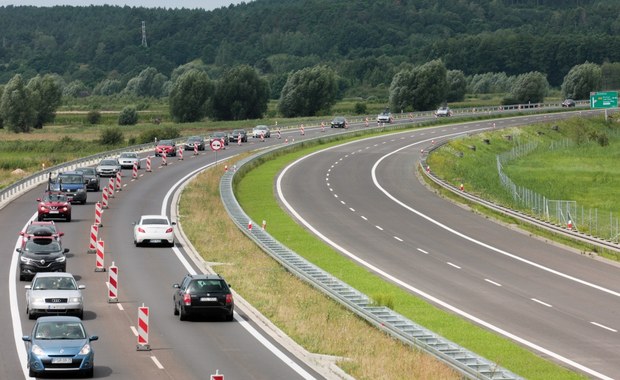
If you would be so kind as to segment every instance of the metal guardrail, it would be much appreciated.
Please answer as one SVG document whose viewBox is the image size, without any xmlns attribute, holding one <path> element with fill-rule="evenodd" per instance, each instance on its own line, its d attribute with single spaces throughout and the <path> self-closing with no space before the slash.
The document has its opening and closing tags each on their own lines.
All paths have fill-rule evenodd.
<svg viewBox="0 0 620 380">
<path fill-rule="evenodd" d="M 298 142 L 290 144 L 269 148 L 237 163 L 237 170 L 226 172 L 220 182 L 220 190 L 221 198 L 228 213 L 238 228 L 268 254 L 288 270 L 332 298 L 371 324 L 403 342 L 418 348 L 434 356 L 460 372 L 463 376 L 474 379 L 491 379 L 498 380 L 521 379 L 521 377 L 478 355 L 456 344 L 415 323 L 398 313 L 386 307 L 374 305 L 369 297 L 316 266 L 282 244 L 261 228 L 247 229 L 249 217 L 240 206 L 233 192 L 233 178 L 243 166 L 253 161 L 263 159 L 268 155 L 280 149 L 288 149 L 303 142 Z M 355 131 L 339 133 L 338 135 L 355 133 Z"/>
</svg>

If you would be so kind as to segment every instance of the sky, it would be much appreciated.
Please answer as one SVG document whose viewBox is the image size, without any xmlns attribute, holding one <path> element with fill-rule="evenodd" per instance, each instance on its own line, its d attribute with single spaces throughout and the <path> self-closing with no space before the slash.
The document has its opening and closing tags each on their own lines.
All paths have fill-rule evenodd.
<svg viewBox="0 0 620 380">
<path fill-rule="evenodd" d="M 242 0 L 152 0 L 0 0 L 0 6 L 12 5 L 17 6 L 23 5 L 34 6 L 49 7 L 59 5 L 84 6 L 95 5 L 108 5 L 137 7 L 164 8 L 185 8 L 192 9 L 201 8 L 206 10 L 210 10 L 225 6 L 226 7 L 232 4 L 237 4 L 242 2 Z M 245 0 L 246 3 L 252 0 Z"/>
</svg>

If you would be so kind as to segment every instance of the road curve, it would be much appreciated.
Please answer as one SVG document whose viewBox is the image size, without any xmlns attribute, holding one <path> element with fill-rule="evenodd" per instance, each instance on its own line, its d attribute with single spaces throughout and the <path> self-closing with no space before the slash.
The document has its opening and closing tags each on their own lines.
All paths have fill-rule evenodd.
<svg viewBox="0 0 620 380">
<path fill-rule="evenodd" d="M 440 139 L 491 127 L 491 122 L 485 121 L 418 129 L 344 144 L 301 159 L 289 168 L 281 179 L 281 198 L 285 199 L 304 224 L 318 231 L 325 240 L 356 260 L 362 260 L 383 276 L 414 293 L 422 294 L 438 306 L 467 317 L 476 323 L 499 332 L 529 347 L 539 354 L 595 378 L 620 378 L 620 362 L 616 359 L 620 344 L 620 324 L 617 317 L 620 312 L 620 290 L 618 266 L 605 261 L 592 259 L 485 219 L 428 191 L 414 175 L 421 149 Z M 495 120 L 497 128 L 551 120 L 568 114 L 560 114 Z"/>
</svg>

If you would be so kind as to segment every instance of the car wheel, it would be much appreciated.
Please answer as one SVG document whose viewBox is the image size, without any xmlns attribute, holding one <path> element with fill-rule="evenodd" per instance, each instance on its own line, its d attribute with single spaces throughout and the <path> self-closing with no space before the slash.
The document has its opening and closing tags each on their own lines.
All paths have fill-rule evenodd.
<svg viewBox="0 0 620 380">
<path fill-rule="evenodd" d="M 71 222 L 72 218 L 70 215 L 66 217 L 66 222 Z"/>
<path fill-rule="evenodd" d="M 175 302 L 173 302 L 174 308 L 173 316 L 174 315 L 176 316 L 179 315 L 179 311 Z"/>
<path fill-rule="evenodd" d="M 37 221 L 43 221 L 44 218 L 40 215 L 39 215 L 37 219 L 39 220 Z"/>
<path fill-rule="evenodd" d="M 179 312 L 179 317 L 180 321 L 186 321 L 188 319 L 188 315 L 186 311 L 182 308 L 181 308 Z"/>
<path fill-rule="evenodd" d="M 35 378 L 36 376 L 37 378 L 37 374 L 36 372 L 31 369 L 33 368 L 29 368 L 29 377 Z"/>
<path fill-rule="evenodd" d="M 88 378 L 93 378 L 94 376 L 94 367 L 92 367 L 84 372 L 84 376 Z"/>
<path fill-rule="evenodd" d="M 232 310 L 230 313 L 225 315 L 225 321 L 229 321 L 227 322 L 233 321 L 234 317 L 234 313 Z"/>
<path fill-rule="evenodd" d="M 85 199 L 79 203 L 82 205 L 86 204 L 86 199 Z"/>
<path fill-rule="evenodd" d="M 26 277 L 24 275 L 20 274 L 19 276 L 19 280 L 22 281 L 26 281 Z"/>
<path fill-rule="evenodd" d="M 76 314 L 76 318 L 77 317 L 82 320 L 84 315 L 83 310 L 81 310 Z"/>
<path fill-rule="evenodd" d="M 29 320 L 33 320 L 36 319 L 36 314 L 32 312 L 29 310 L 27 311 Z"/>
</svg>

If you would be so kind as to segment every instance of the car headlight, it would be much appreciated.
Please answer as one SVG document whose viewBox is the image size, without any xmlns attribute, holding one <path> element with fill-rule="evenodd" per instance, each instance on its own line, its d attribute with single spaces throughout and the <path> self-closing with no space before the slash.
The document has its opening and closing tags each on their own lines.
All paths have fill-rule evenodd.
<svg viewBox="0 0 620 380">
<path fill-rule="evenodd" d="M 31 348 L 32 353 L 38 356 L 44 356 L 46 355 L 45 351 L 38 346 L 39 345 L 33 344 Z"/>
<path fill-rule="evenodd" d="M 81 305 L 82 301 L 82 297 L 70 297 L 69 299 L 69 303 L 80 303 Z"/>
<path fill-rule="evenodd" d="M 60 257 L 55 259 L 55 262 L 65 262 L 66 258 L 64 255 Z"/>
<path fill-rule="evenodd" d="M 76 191 L 80 193 L 81 192 L 85 192 L 85 189 L 83 188 L 81 188 Z"/>
<path fill-rule="evenodd" d="M 81 355 L 86 355 L 90 353 L 91 349 L 90 344 L 86 343 L 82 348 L 79 353 Z"/>
<path fill-rule="evenodd" d="M 26 264 L 30 264 L 32 261 L 32 260 L 23 256 L 20 256 L 20 261 Z"/>
<path fill-rule="evenodd" d="M 33 297 L 32 299 L 31 297 L 31 302 L 34 303 L 41 303 L 45 301 L 45 298 L 43 297 Z"/>
</svg>

